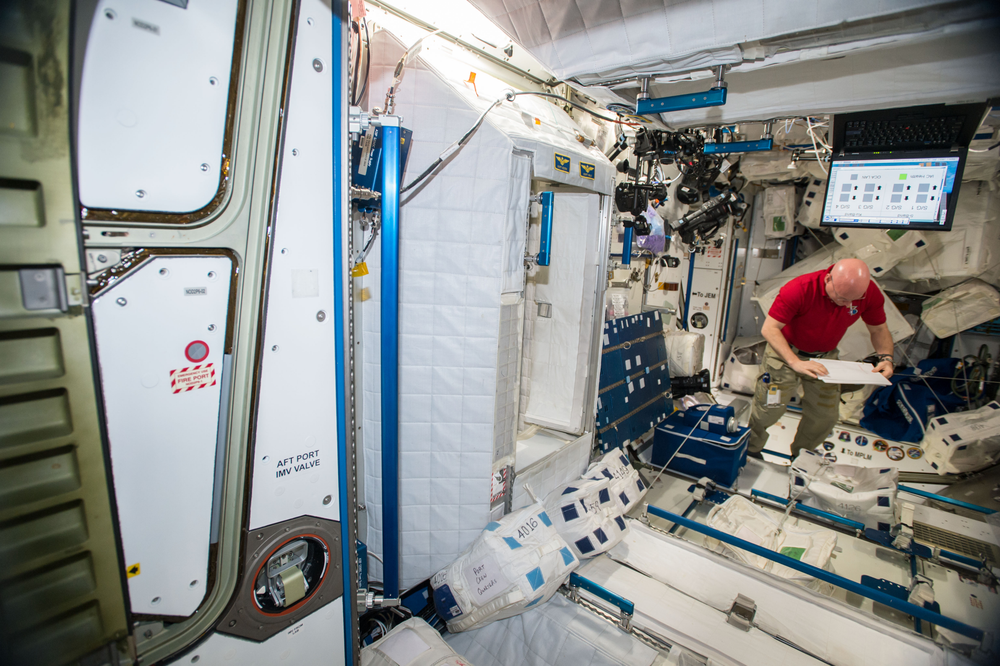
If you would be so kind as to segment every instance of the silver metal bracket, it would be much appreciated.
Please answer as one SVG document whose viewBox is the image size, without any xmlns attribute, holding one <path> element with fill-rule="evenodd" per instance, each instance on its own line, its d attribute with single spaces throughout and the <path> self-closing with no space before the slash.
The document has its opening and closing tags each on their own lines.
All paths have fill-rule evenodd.
<svg viewBox="0 0 1000 666">
<path fill-rule="evenodd" d="M 751 599 L 739 593 L 727 615 L 727 622 L 732 625 L 745 631 L 749 631 L 752 626 L 756 611 L 756 603 Z"/>
<path fill-rule="evenodd" d="M 640 91 L 637 96 L 637 100 L 646 100 L 650 98 L 650 94 L 648 90 L 649 82 L 649 77 L 642 77 L 639 79 L 640 87 Z"/>
<path fill-rule="evenodd" d="M 349 134 L 359 134 L 367 130 L 370 123 L 371 117 L 367 112 L 363 111 L 361 107 L 357 106 L 352 106 L 349 108 L 348 127 Z"/>
</svg>

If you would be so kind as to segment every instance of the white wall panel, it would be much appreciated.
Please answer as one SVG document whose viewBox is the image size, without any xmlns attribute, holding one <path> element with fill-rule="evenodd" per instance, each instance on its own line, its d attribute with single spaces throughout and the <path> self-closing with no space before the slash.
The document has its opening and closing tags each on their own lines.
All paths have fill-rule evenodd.
<svg viewBox="0 0 1000 666">
<path fill-rule="evenodd" d="M 223 256 L 158 257 L 128 275 L 92 302 L 114 482 L 132 612 L 146 614 L 188 616 L 199 606 L 206 590 L 222 368 L 232 267 L 231 259 Z"/>
<path fill-rule="evenodd" d="M 331 12 L 320 0 L 304 0 L 299 15 L 278 191 L 278 205 L 272 233 L 272 255 L 268 281 L 266 314 L 254 452 L 250 528 L 255 529 L 303 515 L 340 520 L 334 360 L 335 347 L 333 270 L 332 147 L 332 70 L 330 66 Z"/>
<path fill-rule="evenodd" d="M 80 198 L 84 207 L 178 213 L 195 211 L 207 205 L 219 189 L 238 0 L 191 0 L 186 9 L 159 0 L 104 0 L 98 4 L 88 39 L 80 94 L 78 152 Z"/>
</svg>

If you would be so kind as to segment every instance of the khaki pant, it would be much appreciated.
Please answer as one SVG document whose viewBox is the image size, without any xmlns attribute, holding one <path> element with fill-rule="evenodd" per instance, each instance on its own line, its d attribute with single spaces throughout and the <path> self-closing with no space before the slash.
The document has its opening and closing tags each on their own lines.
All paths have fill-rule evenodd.
<svg viewBox="0 0 1000 666">
<path fill-rule="evenodd" d="M 751 430 L 749 452 L 759 452 L 765 447 L 768 437 L 767 428 L 776 423 L 785 412 L 790 398 L 797 392 L 800 381 L 803 387 L 802 416 L 791 447 L 791 454 L 794 459 L 802 449 L 814 449 L 828 437 L 839 417 L 840 385 L 827 383 L 797 373 L 788 366 L 772 347 L 767 344 L 761 366 L 761 373 L 757 379 L 749 424 Z M 767 407 L 768 385 L 777 387 L 780 392 L 780 404 Z M 823 358 L 834 359 L 838 358 L 838 350 L 834 350 L 814 359 L 800 358 L 822 362 Z M 762 377 L 765 372 L 770 375 L 770 385 L 763 382 Z"/>
</svg>

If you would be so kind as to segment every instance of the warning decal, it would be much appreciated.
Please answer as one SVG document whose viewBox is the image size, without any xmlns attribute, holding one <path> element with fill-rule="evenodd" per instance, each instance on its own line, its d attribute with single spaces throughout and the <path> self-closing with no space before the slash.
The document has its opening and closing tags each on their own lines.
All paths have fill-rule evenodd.
<svg viewBox="0 0 1000 666">
<path fill-rule="evenodd" d="M 187 367 L 170 371 L 171 383 L 171 387 L 174 394 L 190 391 L 216 385 L 216 374 L 213 363 L 205 364 Z"/>
<path fill-rule="evenodd" d="M 141 573 L 140 563 L 137 563 L 127 568 L 127 578 L 131 578 L 136 576 Z"/>
</svg>

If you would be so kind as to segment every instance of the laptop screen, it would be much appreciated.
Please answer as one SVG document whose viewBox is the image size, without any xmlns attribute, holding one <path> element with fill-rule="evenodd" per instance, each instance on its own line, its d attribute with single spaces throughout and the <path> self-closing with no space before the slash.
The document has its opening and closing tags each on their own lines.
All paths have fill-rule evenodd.
<svg viewBox="0 0 1000 666">
<path fill-rule="evenodd" d="M 941 151 L 935 155 L 922 154 L 913 156 L 891 155 L 850 155 L 834 159 L 831 164 L 821 226 L 860 227 L 895 229 L 950 230 L 964 163 L 964 152 Z"/>
</svg>

